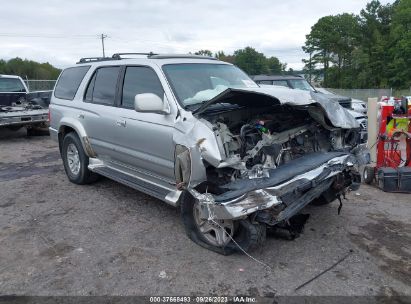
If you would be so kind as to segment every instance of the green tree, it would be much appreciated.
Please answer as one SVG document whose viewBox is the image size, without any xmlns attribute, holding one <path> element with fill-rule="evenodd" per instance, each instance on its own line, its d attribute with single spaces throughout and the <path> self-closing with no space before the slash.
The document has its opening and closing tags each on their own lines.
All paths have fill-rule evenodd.
<svg viewBox="0 0 411 304">
<path fill-rule="evenodd" d="M 55 80 L 59 75 L 61 70 L 54 67 L 48 63 L 40 63 L 33 61 L 27 59 L 23 60 L 20 58 L 15 58 L 7 61 L 3 60 L 0 60 L 0 74 L 6 74 L 17 75 L 23 78 L 34 79 L 46 79 Z"/>
<path fill-rule="evenodd" d="M 212 57 L 213 55 L 211 51 L 206 49 L 202 50 L 200 50 L 196 52 L 195 51 L 195 55 L 199 55 Z"/>
<path fill-rule="evenodd" d="M 215 58 L 217 58 L 219 60 L 227 62 L 234 64 L 234 61 L 235 59 L 233 55 L 227 55 L 222 51 L 217 51 L 219 52 L 215 53 Z"/>
<path fill-rule="evenodd" d="M 360 35 L 360 29 L 358 19 L 355 15 L 345 13 L 340 15 L 322 17 L 311 29 L 310 34 L 306 36 L 307 39 L 303 50 L 310 55 L 310 59 L 305 62 L 305 70 L 311 71 L 319 65 L 321 73 L 324 77 L 324 86 L 330 86 L 343 87 L 346 80 L 345 69 L 351 64 L 352 60 L 351 54 L 358 43 Z"/>
<path fill-rule="evenodd" d="M 396 88 L 411 88 L 411 0 L 401 0 L 396 2 L 393 11 L 392 22 L 390 28 L 390 48 L 389 53 L 391 61 L 389 65 L 391 78 L 389 80 L 390 84 Z"/>
<path fill-rule="evenodd" d="M 279 59 L 276 57 L 272 56 L 272 57 L 266 59 L 269 72 L 269 74 L 280 74 L 284 72 L 286 68 L 287 64 L 281 63 Z"/>
<path fill-rule="evenodd" d="M 250 75 L 267 74 L 269 73 L 269 69 L 268 65 L 267 60 L 263 53 L 257 52 L 254 48 L 250 47 L 245 47 L 247 48 L 236 50 L 234 53 L 234 63 L 240 68 Z"/>
<path fill-rule="evenodd" d="M 358 49 L 362 50 L 356 54 L 361 54 L 363 64 L 357 67 L 357 72 L 360 73 L 365 74 L 368 79 L 368 87 L 386 87 L 388 82 L 388 77 L 387 64 L 389 61 L 389 54 L 388 50 L 390 47 L 389 37 L 390 29 L 390 24 L 392 19 L 393 5 L 389 4 L 383 6 L 378 0 L 373 0 L 367 4 L 365 9 L 362 9 L 359 17 L 361 29 L 361 44 Z"/>
<path fill-rule="evenodd" d="M 310 63 L 319 70 L 319 73 L 323 75 L 324 81 L 326 84 L 328 73 L 328 69 L 330 65 L 331 57 L 331 51 L 334 40 L 335 37 L 331 34 L 331 30 L 333 26 L 333 16 L 325 16 L 327 17 L 320 18 L 315 25 L 312 26 L 310 34 L 307 35 L 305 45 L 303 48 L 304 51 L 309 51 L 311 54 L 311 58 Z"/>
<path fill-rule="evenodd" d="M 383 5 L 377 0 L 371 0 L 358 15 L 345 14 L 323 17 L 311 28 L 311 32 L 306 37 L 306 41 L 303 50 L 309 55 L 309 59 L 303 60 L 305 65 L 304 72 L 312 76 L 323 76 L 323 85 L 338 88 L 409 88 L 411 84 L 411 0 L 397 0 L 393 3 Z"/>
</svg>

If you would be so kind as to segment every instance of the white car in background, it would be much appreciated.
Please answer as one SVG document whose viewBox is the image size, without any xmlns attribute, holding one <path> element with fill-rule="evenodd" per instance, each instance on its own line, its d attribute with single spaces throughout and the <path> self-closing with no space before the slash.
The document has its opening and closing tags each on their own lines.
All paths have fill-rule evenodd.
<svg viewBox="0 0 411 304">
<path fill-rule="evenodd" d="M 366 115 L 367 115 L 367 103 L 361 100 L 351 98 L 351 109 L 356 112 Z M 338 96 L 338 95 L 323 88 L 315 88 L 315 90 L 321 93 L 329 95 L 333 95 Z"/>
<path fill-rule="evenodd" d="M 303 76 L 299 75 L 256 75 L 252 77 L 255 82 L 261 86 L 276 86 L 287 87 L 291 89 L 297 89 L 301 90 L 319 92 L 326 95 L 331 100 L 338 102 L 344 108 L 352 110 L 361 114 L 367 115 L 367 103 L 361 100 L 353 99 L 349 97 L 338 95 L 334 93 L 323 88 L 314 88 Z"/>
<path fill-rule="evenodd" d="M 361 126 L 361 142 L 367 142 L 367 104 L 363 101 L 342 96 L 337 95 L 322 88 L 315 88 L 304 78 L 300 76 L 270 76 L 261 75 L 252 77 L 259 86 L 264 88 L 281 89 L 287 88 L 293 90 L 293 89 L 320 93 L 329 99 L 328 100 L 337 102 L 353 116 Z"/>
</svg>

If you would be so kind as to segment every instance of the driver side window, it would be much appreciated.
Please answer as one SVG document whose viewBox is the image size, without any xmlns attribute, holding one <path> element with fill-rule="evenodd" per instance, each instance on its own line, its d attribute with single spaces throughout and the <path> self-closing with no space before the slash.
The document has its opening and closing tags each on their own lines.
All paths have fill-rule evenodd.
<svg viewBox="0 0 411 304">
<path fill-rule="evenodd" d="M 134 108 L 134 101 L 135 95 L 145 93 L 152 93 L 158 96 L 162 99 L 164 98 L 164 91 L 161 83 L 155 71 L 148 67 L 127 67 L 125 73 L 122 94 L 122 107 L 129 108 Z"/>
</svg>

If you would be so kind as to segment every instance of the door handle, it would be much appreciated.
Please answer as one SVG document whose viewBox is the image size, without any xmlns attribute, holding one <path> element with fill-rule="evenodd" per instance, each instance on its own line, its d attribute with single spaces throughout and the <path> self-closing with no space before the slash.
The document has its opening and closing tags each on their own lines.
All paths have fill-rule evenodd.
<svg viewBox="0 0 411 304">
<path fill-rule="evenodd" d="M 122 127 L 126 127 L 126 121 L 124 120 L 117 120 L 116 123 L 117 126 Z"/>
</svg>

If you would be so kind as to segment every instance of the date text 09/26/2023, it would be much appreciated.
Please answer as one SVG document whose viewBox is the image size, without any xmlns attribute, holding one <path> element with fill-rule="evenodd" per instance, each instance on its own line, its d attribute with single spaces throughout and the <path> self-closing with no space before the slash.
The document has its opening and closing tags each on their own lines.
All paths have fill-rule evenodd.
<svg viewBox="0 0 411 304">
<path fill-rule="evenodd" d="M 241 296 L 225 297 L 227 296 L 198 296 L 194 297 L 186 296 L 155 296 L 149 298 L 150 303 L 225 303 L 229 302 L 240 303 L 256 303 L 256 298 L 253 297 Z"/>
</svg>

